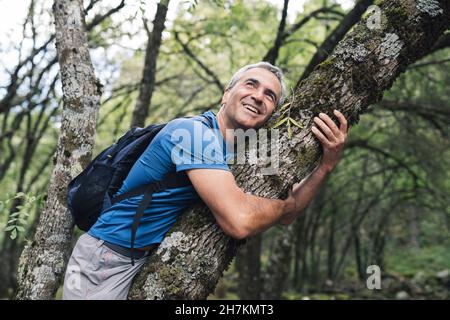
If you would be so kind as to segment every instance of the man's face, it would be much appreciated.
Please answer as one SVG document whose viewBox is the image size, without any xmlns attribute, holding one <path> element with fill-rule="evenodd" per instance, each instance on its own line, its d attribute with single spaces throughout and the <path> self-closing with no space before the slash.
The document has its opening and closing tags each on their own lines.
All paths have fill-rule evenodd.
<svg viewBox="0 0 450 320">
<path fill-rule="evenodd" d="M 232 88 L 226 90 L 222 98 L 222 103 L 224 106 L 224 111 L 228 118 L 236 128 L 241 128 L 245 129 L 261 127 L 270 117 L 276 106 L 281 93 L 281 85 L 277 77 L 271 71 L 261 68 L 253 68 L 243 73 L 241 77 Z"/>
</svg>

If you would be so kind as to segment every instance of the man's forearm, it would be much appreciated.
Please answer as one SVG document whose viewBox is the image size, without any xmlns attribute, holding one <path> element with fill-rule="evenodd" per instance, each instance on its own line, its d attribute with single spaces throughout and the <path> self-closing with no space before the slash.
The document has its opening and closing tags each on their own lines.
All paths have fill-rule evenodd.
<svg viewBox="0 0 450 320">
<path fill-rule="evenodd" d="M 278 199 L 270 199 L 256 196 L 249 194 L 245 194 L 245 199 L 241 199 L 244 206 L 241 211 L 241 218 L 239 223 L 241 227 L 246 230 L 245 235 L 252 236 L 261 232 L 276 224 L 280 223 L 286 225 L 291 223 L 308 205 L 314 197 L 321 184 L 326 178 L 328 171 L 319 166 L 309 175 L 294 187 L 290 197 L 284 200 Z"/>
<path fill-rule="evenodd" d="M 243 234 L 252 235 L 265 230 L 272 225 L 278 223 L 285 225 L 292 223 L 296 217 L 300 215 L 310 203 L 325 180 L 329 173 L 337 164 L 340 158 L 348 133 L 348 126 L 347 121 L 342 113 L 337 110 L 332 111 L 339 121 L 339 128 L 327 114 L 320 113 L 318 117 L 314 117 L 314 124 L 311 129 L 313 133 L 320 142 L 322 146 L 323 152 L 322 158 L 318 167 L 297 185 L 293 189 L 289 196 L 286 200 L 276 200 L 247 195 L 238 203 L 243 203 L 238 225 L 245 225 Z"/>
<path fill-rule="evenodd" d="M 305 178 L 298 184 L 294 186 L 291 196 L 295 201 L 295 210 L 291 211 L 286 214 L 280 219 L 280 224 L 287 225 L 291 223 L 305 210 L 317 193 L 321 185 L 328 175 L 330 171 L 323 166 L 319 165 Z"/>
<path fill-rule="evenodd" d="M 241 202 L 244 206 L 241 215 L 240 224 L 246 231 L 246 236 L 252 236 L 259 233 L 280 222 L 280 219 L 284 217 L 289 212 L 295 210 L 295 203 L 293 199 L 290 201 L 286 200 L 265 198 L 249 194 L 245 194 L 245 199 Z"/>
</svg>

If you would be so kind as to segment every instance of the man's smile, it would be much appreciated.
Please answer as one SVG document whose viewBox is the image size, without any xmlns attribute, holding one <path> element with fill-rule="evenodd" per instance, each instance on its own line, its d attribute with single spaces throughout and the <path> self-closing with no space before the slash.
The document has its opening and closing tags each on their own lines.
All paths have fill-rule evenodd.
<svg viewBox="0 0 450 320">
<path fill-rule="evenodd" d="M 252 115 L 260 115 L 261 113 L 261 112 L 258 108 L 251 104 L 247 103 L 244 103 L 242 104 L 245 109 L 249 111 Z"/>
</svg>

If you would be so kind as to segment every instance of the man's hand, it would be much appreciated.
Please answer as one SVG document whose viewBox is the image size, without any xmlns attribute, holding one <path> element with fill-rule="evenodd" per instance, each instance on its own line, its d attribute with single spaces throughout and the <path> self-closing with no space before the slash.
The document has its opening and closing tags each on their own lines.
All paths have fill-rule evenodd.
<svg viewBox="0 0 450 320">
<path fill-rule="evenodd" d="M 306 208 L 315 196 L 320 186 L 326 178 L 328 173 L 332 171 L 339 161 L 347 136 L 347 121 L 341 112 L 334 110 L 334 113 L 340 121 L 340 128 L 337 127 L 330 117 L 322 113 L 314 119 L 316 126 L 312 126 L 312 131 L 321 143 L 323 148 L 323 156 L 319 165 L 306 177 L 298 184 L 294 186 L 288 197 L 285 201 L 288 208 L 295 208 L 285 213 L 279 223 L 287 225 L 293 222 Z"/>
<path fill-rule="evenodd" d="M 331 118 L 327 115 L 321 112 L 318 117 L 313 118 L 316 126 L 312 126 L 312 131 L 317 138 L 321 142 L 323 149 L 323 156 L 319 165 L 324 171 L 331 172 L 335 167 L 340 159 L 343 148 L 346 141 L 348 132 L 347 121 L 343 114 L 337 110 L 333 110 L 340 123 L 340 127 L 338 128 Z"/>
</svg>

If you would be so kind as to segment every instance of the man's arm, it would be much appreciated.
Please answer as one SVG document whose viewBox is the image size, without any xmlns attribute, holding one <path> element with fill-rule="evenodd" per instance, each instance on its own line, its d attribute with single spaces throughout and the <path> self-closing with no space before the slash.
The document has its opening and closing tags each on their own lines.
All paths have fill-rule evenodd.
<svg viewBox="0 0 450 320">
<path fill-rule="evenodd" d="M 218 224 L 227 235 L 237 239 L 242 239 L 262 232 L 274 225 L 280 223 L 284 225 L 290 224 L 309 204 L 316 194 L 319 187 L 326 177 L 329 172 L 322 166 L 318 166 L 309 176 L 296 185 L 288 198 L 284 200 L 264 198 L 245 193 L 237 186 L 233 174 L 227 171 L 212 169 L 191 169 L 186 172 L 197 192 L 212 212 L 215 217 Z"/>
<path fill-rule="evenodd" d="M 292 197 L 284 200 L 264 198 L 244 193 L 237 185 L 231 172 L 222 170 L 212 169 L 192 169 L 186 171 L 196 191 L 212 212 L 215 217 L 218 224 L 227 235 L 237 239 L 242 239 L 254 235 L 267 229 L 271 226 L 278 223 L 280 219 L 286 216 L 292 216 L 295 209 L 295 201 Z"/>
<path fill-rule="evenodd" d="M 347 121 L 340 111 L 334 111 L 341 124 L 339 129 L 327 115 L 322 114 L 314 119 L 317 127 L 313 127 L 312 131 L 321 143 L 323 148 L 323 155 L 319 166 L 307 177 L 294 187 L 288 198 L 284 200 L 264 198 L 244 193 L 237 185 L 231 172 L 214 169 L 191 169 L 186 171 L 188 176 L 197 192 L 213 213 L 219 225 L 227 235 L 239 239 L 254 235 L 261 232 L 278 223 L 286 225 L 291 223 L 309 204 L 314 197 L 323 181 L 338 163 L 347 135 Z"/>
<path fill-rule="evenodd" d="M 293 188 L 290 195 L 294 200 L 296 204 L 296 210 L 284 216 L 280 221 L 281 224 L 286 225 L 292 223 L 295 218 L 300 215 L 313 199 L 319 189 L 320 186 L 326 178 L 328 174 L 333 170 L 339 161 L 342 153 L 343 148 L 347 138 L 348 130 L 347 121 L 343 114 L 337 110 L 334 110 L 334 114 L 338 119 L 340 123 L 339 129 L 328 115 L 322 113 L 317 117 L 313 118 L 316 126 L 312 126 L 312 131 L 322 145 L 323 155 L 319 165 L 314 171 Z"/>
<path fill-rule="evenodd" d="M 288 225 L 294 221 L 296 217 L 300 216 L 303 212 L 308 206 L 315 196 L 320 187 L 328 175 L 329 171 L 323 167 L 324 166 L 319 165 L 305 178 L 299 183 L 294 186 L 292 192 L 291 190 L 290 196 L 294 199 L 296 210 L 291 212 L 291 214 L 287 214 L 282 217 L 279 222 L 284 225 Z"/>
</svg>

